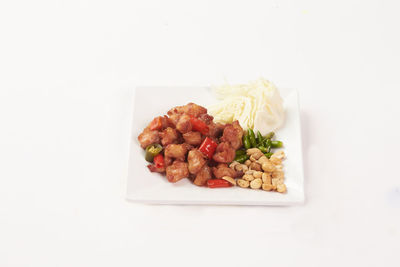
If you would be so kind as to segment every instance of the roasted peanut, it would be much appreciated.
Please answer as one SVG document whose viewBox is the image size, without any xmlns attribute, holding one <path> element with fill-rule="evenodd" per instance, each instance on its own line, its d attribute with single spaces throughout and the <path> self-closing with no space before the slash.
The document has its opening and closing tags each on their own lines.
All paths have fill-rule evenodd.
<svg viewBox="0 0 400 267">
<path fill-rule="evenodd" d="M 224 176 L 221 178 L 229 182 L 234 185 L 236 185 L 236 180 L 231 177 L 227 176 Z"/>
<path fill-rule="evenodd" d="M 262 189 L 266 191 L 271 191 L 273 188 L 274 187 L 270 184 L 264 184 L 266 183 L 262 184 Z"/>
<path fill-rule="evenodd" d="M 264 172 L 258 171 L 254 171 L 253 175 L 255 179 L 256 178 L 261 178 L 263 173 Z"/>
<path fill-rule="evenodd" d="M 268 161 L 268 159 L 265 155 L 261 157 L 257 160 L 258 163 L 262 165 L 264 162 Z"/>
<path fill-rule="evenodd" d="M 275 166 L 269 161 L 267 161 L 262 164 L 262 169 L 266 172 L 273 172 L 275 170 Z"/>
<path fill-rule="evenodd" d="M 278 151 L 274 153 L 271 157 L 272 158 L 282 159 L 285 158 L 285 155 L 284 151 L 280 150 L 282 151 Z"/>
<path fill-rule="evenodd" d="M 276 178 L 273 178 L 272 177 L 271 182 L 273 186 L 277 186 L 279 184 L 283 184 L 283 179 Z"/>
<path fill-rule="evenodd" d="M 284 172 L 280 170 L 274 170 L 276 171 L 272 172 L 272 178 L 274 178 L 283 179 L 284 177 Z"/>
<path fill-rule="evenodd" d="M 244 188 L 250 187 L 249 186 L 249 181 L 247 181 L 242 179 L 238 179 L 237 182 L 238 186 Z"/>
<path fill-rule="evenodd" d="M 263 173 L 262 176 L 262 180 L 264 184 L 271 184 L 271 175 L 268 173 Z"/>
<path fill-rule="evenodd" d="M 246 174 L 241 178 L 247 181 L 250 181 L 254 180 L 254 176 L 252 175 L 248 175 Z"/>
<path fill-rule="evenodd" d="M 253 189 L 257 189 L 261 188 L 262 184 L 262 180 L 259 178 L 257 178 L 250 182 L 250 187 Z"/>
<path fill-rule="evenodd" d="M 254 175 L 252 174 L 256 171 L 252 170 L 249 170 L 244 173 L 247 175 Z"/>
<path fill-rule="evenodd" d="M 259 189 L 261 188 L 266 191 L 271 191 L 275 190 L 281 193 L 285 193 L 287 189 L 284 183 L 284 175 L 282 161 L 285 157 L 285 153 L 282 151 L 275 152 L 269 159 L 257 148 L 247 149 L 246 154 L 251 157 L 242 164 L 233 161 L 230 165 L 231 168 L 237 171 L 242 171 L 243 175 L 242 179 L 235 179 L 231 177 L 222 177 L 226 180 L 233 184 L 236 184 L 241 187 L 245 188 L 250 187 L 254 189 Z"/>
<path fill-rule="evenodd" d="M 258 152 L 254 153 L 250 156 L 256 159 L 257 160 L 261 158 L 262 156 L 266 156 L 261 152 Z"/>
<path fill-rule="evenodd" d="M 232 169 L 235 169 L 235 166 L 240 165 L 240 163 L 236 161 L 234 161 L 228 166 Z"/>
<path fill-rule="evenodd" d="M 261 170 L 261 165 L 255 162 L 254 162 L 250 164 L 249 168 L 250 170 L 261 171 L 262 169 Z"/>
<path fill-rule="evenodd" d="M 258 152 L 263 153 L 257 148 L 249 148 L 251 149 L 247 149 L 246 153 L 248 154 L 246 155 L 250 155 L 249 156 L 253 154 Z"/>
<path fill-rule="evenodd" d="M 281 165 L 282 164 L 282 160 L 275 157 L 270 156 L 272 157 L 269 159 L 274 165 Z"/>
<path fill-rule="evenodd" d="M 277 189 L 278 179 L 274 178 L 276 179 L 273 179 L 271 180 L 272 184 L 272 189 L 275 190 Z"/>
<path fill-rule="evenodd" d="M 257 152 L 255 153 L 250 156 L 250 160 L 254 162 L 256 161 L 263 156 L 265 155 L 261 152 L 257 153 L 259 152 Z"/>
<path fill-rule="evenodd" d="M 236 171 L 242 171 L 244 172 L 248 170 L 248 167 L 244 164 L 238 164 L 240 165 L 236 165 L 235 168 Z"/>
<path fill-rule="evenodd" d="M 281 165 L 277 165 L 274 167 L 278 170 L 282 170 L 283 168 L 283 166 Z"/>
<path fill-rule="evenodd" d="M 287 189 L 285 184 L 278 184 L 277 187 L 277 191 L 280 193 L 285 193 Z"/>
</svg>

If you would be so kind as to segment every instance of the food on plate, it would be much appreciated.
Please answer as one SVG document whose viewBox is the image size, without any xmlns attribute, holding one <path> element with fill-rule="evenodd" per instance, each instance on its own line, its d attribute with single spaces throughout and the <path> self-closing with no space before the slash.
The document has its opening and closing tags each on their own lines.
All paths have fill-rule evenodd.
<svg viewBox="0 0 400 267">
<path fill-rule="evenodd" d="M 284 194 L 287 190 L 284 180 L 284 174 L 282 161 L 285 157 L 283 150 L 283 142 L 275 139 L 274 131 L 283 125 L 285 115 L 282 98 L 273 84 L 264 79 L 260 79 L 249 84 L 232 86 L 228 85 L 218 87 L 214 90 L 218 98 L 223 100 L 218 104 L 209 108 L 210 114 L 206 108 L 194 103 L 190 103 L 172 108 L 165 115 L 155 117 L 147 126 L 138 137 L 139 144 L 145 151 L 144 159 L 150 163 L 147 167 L 152 172 L 164 174 L 169 182 L 175 183 L 187 177 L 197 186 L 205 186 L 209 188 L 225 188 L 237 186 L 241 188 L 250 188 L 255 190 L 274 191 Z"/>
<path fill-rule="evenodd" d="M 212 178 L 212 174 L 211 169 L 206 163 L 202 168 L 196 175 L 194 180 L 193 183 L 198 186 L 204 186 L 208 180 Z"/>
<path fill-rule="evenodd" d="M 218 123 L 232 123 L 237 120 L 242 128 L 246 130 L 250 128 L 259 130 L 263 134 L 279 129 L 283 124 L 285 117 L 285 113 L 283 105 L 283 101 L 276 87 L 266 79 L 261 78 L 247 84 L 231 85 L 227 84 L 220 86 L 214 88 L 214 92 L 217 98 L 222 101 L 208 108 L 210 114 L 214 117 L 214 121 Z"/>
<path fill-rule="evenodd" d="M 155 156 L 156 156 L 162 151 L 163 147 L 159 144 L 153 144 L 146 147 L 146 152 L 145 157 L 146 161 L 151 162 L 153 162 Z"/>
<path fill-rule="evenodd" d="M 233 161 L 235 157 L 235 150 L 231 145 L 229 142 L 221 142 L 216 148 L 215 153 L 212 158 L 213 158 L 214 161 L 224 163 L 228 163 Z"/>
<path fill-rule="evenodd" d="M 201 144 L 202 140 L 202 136 L 200 132 L 196 132 L 193 131 L 189 132 L 188 132 L 182 135 L 184 140 L 185 140 L 185 143 L 196 146 Z"/>
<path fill-rule="evenodd" d="M 220 178 L 226 175 L 237 176 L 237 172 L 229 168 L 227 164 L 233 161 L 235 157 L 235 151 L 242 146 L 243 130 L 238 122 L 225 124 L 215 123 L 212 116 L 207 113 L 207 109 L 194 103 L 190 103 L 186 105 L 176 107 L 169 110 L 166 116 L 159 116 L 153 119 L 138 137 L 138 140 L 142 148 L 145 149 L 145 160 L 155 163 L 147 166 L 151 172 L 165 173 L 169 182 L 176 182 L 184 178 L 189 178 L 195 185 L 202 186 L 206 185 L 208 180 L 215 178 Z M 212 181 L 209 187 L 222 187 L 218 182 Z"/>
<path fill-rule="evenodd" d="M 227 164 L 221 163 L 211 169 L 213 173 L 215 178 L 222 178 L 225 176 L 231 177 L 234 178 L 238 176 L 238 172 L 233 169 L 229 168 Z"/>
<path fill-rule="evenodd" d="M 148 126 L 138 137 L 138 139 L 141 145 L 141 147 L 145 149 L 146 148 L 150 145 L 156 143 L 158 143 L 160 139 L 159 136 L 159 132 L 156 130 L 150 130 L 150 128 Z"/>
<path fill-rule="evenodd" d="M 207 109 L 194 103 L 169 109 L 168 115 L 155 117 L 137 138 L 145 153 L 145 160 L 153 164 L 148 165 L 149 171 L 165 174 L 168 181 L 174 183 L 186 178 L 190 179 L 196 186 L 206 186 L 210 188 L 222 188 L 236 186 L 243 188 L 260 189 L 267 191 L 276 191 L 282 193 L 286 192 L 286 187 L 284 183 L 284 176 L 282 161 L 285 156 L 283 151 L 271 152 L 276 148 L 282 148 L 283 142 L 274 139 L 274 132 L 268 132 L 265 136 L 258 130 L 256 135 L 252 127 L 244 131 L 238 120 L 230 123 L 216 123 L 211 115 L 207 114 Z"/>
<path fill-rule="evenodd" d="M 166 168 L 166 176 L 169 182 L 176 182 L 184 178 L 188 177 L 189 173 L 188 167 L 188 163 L 179 160 L 175 160 L 173 163 Z"/>
<path fill-rule="evenodd" d="M 191 149 L 193 150 L 190 150 L 187 157 L 188 165 L 189 172 L 192 174 L 197 174 L 202 168 L 206 162 L 206 160 L 204 156 L 200 151 L 196 149 Z"/>
<path fill-rule="evenodd" d="M 230 187 L 231 185 L 232 184 L 228 181 L 224 179 L 211 179 L 207 181 L 207 184 L 209 188 L 213 188 Z"/>
<path fill-rule="evenodd" d="M 246 155 L 248 155 L 250 159 L 248 164 L 242 164 L 235 161 L 229 165 L 232 170 L 245 169 L 247 170 L 241 178 L 236 180 L 237 184 L 242 188 L 261 189 L 268 191 L 276 191 L 280 193 L 285 193 L 287 189 L 284 183 L 284 175 L 282 161 L 285 157 L 284 151 L 278 151 L 272 154 L 270 158 L 269 158 L 257 148 L 251 148 L 246 150 Z M 251 165 L 254 164 L 254 166 L 259 166 L 256 168 Z"/>
</svg>

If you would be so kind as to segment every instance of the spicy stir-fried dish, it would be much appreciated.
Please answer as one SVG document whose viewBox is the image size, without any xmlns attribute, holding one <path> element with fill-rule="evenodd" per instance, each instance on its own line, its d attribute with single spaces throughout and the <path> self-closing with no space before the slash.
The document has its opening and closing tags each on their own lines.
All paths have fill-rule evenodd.
<svg viewBox="0 0 400 267">
<path fill-rule="evenodd" d="M 203 107 L 192 103 L 186 105 L 173 108 L 168 112 L 168 116 L 161 116 L 154 118 L 152 122 L 145 128 L 138 138 L 142 148 L 147 149 L 147 158 L 151 160 L 151 154 L 163 151 L 163 153 L 159 153 L 153 158 L 154 164 L 148 165 L 150 171 L 155 172 L 166 173 L 167 179 L 171 182 L 176 182 L 183 178 L 192 178 L 194 183 L 200 186 L 205 184 L 207 180 L 214 177 L 221 178 L 226 174 L 236 177 L 236 173 L 226 165 L 234 160 L 236 149 L 240 148 L 242 144 L 243 131 L 238 122 L 230 124 L 221 124 L 213 122 L 213 117 L 207 114 L 207 110 Z"/>
<path fill-rule="evenodd" d="M 272 132 L 264 136 L 259 132 L 255 135 L 252 129 L 244 131 L 238 121 L 223 124 L 215 122 L 213 116 L 209 115 L 206 108 L 193 103 L 172 108 L 163 116 L 159 116 L 153 119 L 138 137 L 138 141 L 145 152 L 145 159 L 151 163 L 147 166 L 150 171 L 165 174 L 168 181 L 174 183 L 184 178 L 189 178 L 196 186 L 207 186 L 211 188 L 226 187 L 237 185 L 244 188 L 261 189 L 268 191 L 286 192 L 286 187 L 283 182 L 284 176 L 282 168 L 283 150 L 272 154 L 271 149 L 282 147 L 282 142 L 272 140 L 274 133 Z"/>
</svg>

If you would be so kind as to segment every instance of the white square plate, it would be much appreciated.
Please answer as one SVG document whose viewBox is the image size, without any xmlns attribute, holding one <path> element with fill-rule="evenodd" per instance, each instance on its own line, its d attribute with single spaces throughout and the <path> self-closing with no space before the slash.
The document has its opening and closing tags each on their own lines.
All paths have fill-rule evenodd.
<svg viewBox="0 0 400 267">
<path fill-rule="evenodd" d="M 131 143 L 130 150 L 127 195 L 128 200 L 139 202 L 159 204 L 193 204 L 238 205 L 287 205 L 300 204 L 304 202 L 303 168 L 302 157 L 301 134 L 297 91 L 280 89 L 280 93 L 283 98 L 286 112 L 286 120 L 284 126 L 276 132 L 277 139 L 284 141 L 284 150 L 287 157 L 284 161 L 285 181 L 287 188 L 287 194 L 257 190 L 245 189 L 237 187 L 213 189 L 195 186 L 187 179 L 183 179 L 176 183 L 169 183 L 165 177 L 157 173 L 151 173 L 146 166 L 148 165 L 144 158 L 144 150 L 140 147 L 137 137 L 154 117 L 165 114 L 172 107 L 192 102 L 206 107 L 216 102 L 209 87 L 140 87 L 135 90 Z"/>
</svg>

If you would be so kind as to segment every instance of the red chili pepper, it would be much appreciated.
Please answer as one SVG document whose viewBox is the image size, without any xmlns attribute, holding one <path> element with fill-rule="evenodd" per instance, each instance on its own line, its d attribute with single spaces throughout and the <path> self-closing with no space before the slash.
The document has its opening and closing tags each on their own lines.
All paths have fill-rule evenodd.
<svg viewBox="0 0 400 267">
<path fill-rule="evenodd" d="M 161 130 L 162 126 L 162 124 L 161 117 L 157 117 L 153 119 L 149 125 L 150 129 L 150 130 L 154 131 L 152 130 Z"/>
<path fill-rule="evenodd" d="M 218 144 L 211 139 L 212 138 L 206 137 L 202 143 L 199 148 L 199 152 L 200 151 L 210 159 L 211 159 L 218 145 Z"/>
<path fill-rule="evenodd" d="M 204 135 L 206 135 L 209 131 L 209 129 L 206 123 L 199 119 L 192 116 L 191 115 L 190 121 L 192 125 L 192 129 L 201 133 Z"/>
<path fill-rule="evenodd" d="M 229 187 L 232 185 L 229 182 L 223 179 L 210 179 L 208 180 L 207 181 L 207 186 L 210 188 L 218 188 Z"/>
<path fill-rule="evenodd" d="M 153 160 L 154 164 L 155 164 L 156 168 L 163 168 L 165 166 L 164 159 L 163 155 L 161 154 L 159 154 L 155 156 Z"/>
</svg>

